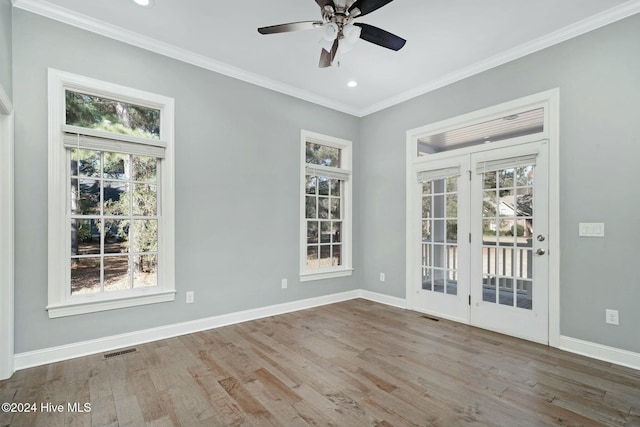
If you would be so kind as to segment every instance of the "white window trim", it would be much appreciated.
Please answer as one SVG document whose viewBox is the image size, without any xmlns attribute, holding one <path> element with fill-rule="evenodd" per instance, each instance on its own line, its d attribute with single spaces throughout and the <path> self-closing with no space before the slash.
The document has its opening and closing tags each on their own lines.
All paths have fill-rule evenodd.
<svg viewBox="0 0 640 427">
<path fill-rule="evenodd" d="M 48 70 L 48 101 L 49 105 L 48 141 L 48 304 L 46 308 L 50 318 L 54 318 L 163 302 L 173 301 L 175 297 L 175 155 L 174 99 L 53 69 Z M 68 232 L 67 197 L 68 168 L 66 150 L 63 145 L 65 116 L 65 93 L 67 89 L 161 110 L 161 126 L 160 133 L 162 140 L 166 144 L 165 157 L 160 164 L 161 171 L 159 185 L 162 192 L 159 201 L 162 214 L 159 230 L 159 248 L 158 287 L 95 295 L 71 297 L 69 286 L 69 259 L 70 237 Z M 131 139 L 113 134 L 111 138 L 127 140 Z"/>
<path fill-rule="evenodd" d="M 301 186 L 300 195 L 300 281 L 302 282 L 350 276 L 353 272 L 352 263 L 352 239 L 353 177 L 351 173 L 352 163 L 352 142 L 347 140 L 302 130 L 301 135 L 301 151 L 300 162 L 301 166 L 300 179 Z M 307 247 L 306 212 L 306 206 L 305 202 L 307 165 L 306 160 L 306 146 L 307 142 L 315 143 L 341 149 L 341 168 L 328 168 L 340 173 L 349 175 L 349 179 L 344 181 L 343 190 L 343 221 L 342 266 L 338 267 L 313 270 L 306 269 Z M 320 170 L 326 168 L 314 165 L 310 168 Z"/>
<path fill-rule="evenodd" d="M 12 103 L 1 84 L 0 87 L 0 266 L 0 380 L 10 378 L 14 371 L 14 131 L 14 116 Z"/>
</svg>

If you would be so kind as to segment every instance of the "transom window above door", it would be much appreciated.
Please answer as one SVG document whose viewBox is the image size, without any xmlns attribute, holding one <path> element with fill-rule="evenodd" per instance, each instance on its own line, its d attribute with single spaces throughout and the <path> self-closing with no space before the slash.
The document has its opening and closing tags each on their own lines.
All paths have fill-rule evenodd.
<svg viewBox="0 0 640 427">
<path fill-rule="evenodd" d="M 543 107 L 531 110 L 495 118 L 470 125 L 428 135 L 418 139 L 418 157 L 431 154 L 500 141 L 544 132 L 544 124 L 545 116 Z"/>
</svg>

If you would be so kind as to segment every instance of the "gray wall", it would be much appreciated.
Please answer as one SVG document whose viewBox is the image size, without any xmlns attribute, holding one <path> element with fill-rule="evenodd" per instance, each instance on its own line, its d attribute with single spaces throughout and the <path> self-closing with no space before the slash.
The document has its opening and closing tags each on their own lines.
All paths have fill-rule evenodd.
<svg viewBox="0 0 640 427">
<path fill-rule="evenodd" d="M 0 0 L 0 84 L 10 98 L 12 98 L 12 14 L 12 9 L 10 0 Z"/>
<path fill-rule="evenodd" d="M 640 55 L 636 47 L 640 36 L 640 15 L 625 20 L 369 116 L 361 120 L 179 62 L 19 10 L 14 10 L 13 34 L 14 68 L 13 95 L 16 115 L 16 352 L 22 352 L 320 295 L 360 288 L 405 298 L 405 130 L 556 87 L 561 89 L 561 334 L 640 353 L 640 341 L 636 325 L 640 324 L 638 273 L 634 269 L 640 230 L 635 226 L 640 200 L 634 183 L 639 182 L 640 126 L 637 110 L 640 100 Z M 176 274 L 177 302 L 50 320 L 44 309 L 47 302 L 47 145 L 46 67 L 55 68 L 174 97 L 177 109 L 177 211 Z M 302 128 L 354 141 L 355 200 L 354 263 L 356 274 L 350 278 L 299 284 L 298 279 L 299 133 Z M 605 239 L 578 239 L 577 222 L 606 222 Z M 604 308 L 620 309 L 621 326 L 604 325 Z M 196 304 L 184 305 L 186 290 L 196 291 Z M 289 290 L 280 290 L 280 278 L 289 278 Z M 378 272 L 386 272 L 386 283 L 378 282 Z M 0 0 L 0 19 L 4 19 L 5 1 Z M 7 72 L 0 70 L 0 79 L 6 79 Z"/>
<path fill-rule="evenodd" d="M 14 100 L 16 115 L 16 186 L 15 190 L 16 222 L 16 349 L 17 353 L 248 309 L 355 289 L 359 287 L 357 277 L 298 283 L 300 130 L 305 129 L 351 140 L 358 146 L 359 119 L 195 67 L 32 14 L 15 8 L 13 32 L 14 54 Z M 176 302 L 50 320 L 44 308 L 47 304 L 47 67 L 54 68 L 172 97 L 176 101 Z M 196 303 L 187 306 L 184 301 L 187 290 L 195 291 Z M 281 290 L 281 278 L 289 278 L 289 289 Z M 355 229 L 354 241 L 360 239 Z"/>
<path fill-rule="evenodd" d="M 561 91 L 560 190 L 561 264 L 561 334 L 568 336 L 640 353 L 640 308 L 640 275 L 637 270 L 640 237 L 637 216 L 640 206 L 640 169 L 637 165 L 640 158 L 640 52 L 640 14 L 622 21 L 364 118 L 361 123 L 360 144 L 355 155 L 361 159 L 357 179 L 367 184 L 361 188 L 359 203 L 361 211 L 361 283 L 365 289 L 405 298 L 405 134 L 407 130 L 472 111 L 556 87 Z M 603 239 L 586 239 L 577 237 L 579 222 L 605 222 L 607 236 Z M 604 324 L 605 307 L 620 310 L 620 327 Z M 386 283 L 378 282 L 378 272 L 386 272 Z"/>
</svg>

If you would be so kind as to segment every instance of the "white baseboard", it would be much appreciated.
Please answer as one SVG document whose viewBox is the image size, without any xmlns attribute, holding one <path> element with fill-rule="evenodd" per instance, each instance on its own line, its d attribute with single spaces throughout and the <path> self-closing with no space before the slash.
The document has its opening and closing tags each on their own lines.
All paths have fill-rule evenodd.
<svg viewBox="0 0 640 427">
<path fill-rule="evenodd" d="M 365 290 L 359 290 L 360 294 L 360 298 L 399 308 L 406 309 L 407 307 L 406 299 L 394 297 L 383 294 L 378 293 Z"/>
<path fill-rule="evenodd" d="M 76 343 L 17 354 L 14 357 L 14 369 L 18 370 L 132 346 L 201 331 L 263 318 L 307 309 L 349 300 L 360 298 L 403 309 L 407 308 L 407 300 L 365 290 L 360 289 L 350 291 L 280 304 L 170 325 Z M 558 347 L 563 350 L 612 363 L 640 370 L 640 354 L 612 347 L 560 335 Z"/>
<path fill-rule="evenodd" d="M 565 336 L 560 336 L 559 345 L 560 349 L 585 356 L 638 370 L 640 370 L 640 353 L 633 352 L 582 340 Z"/>
<path fill-rule="evenodd" d="M 15 371 L 27 368 L 113 350 L 168 338 L 272 316 L 340 302 L 361 297 L 361 290 L 354 290 L 345 292 L 259 308 L 170 325 L 123 334 L 87 341 L 16 354 L 14 358 Z"/>
</svg>

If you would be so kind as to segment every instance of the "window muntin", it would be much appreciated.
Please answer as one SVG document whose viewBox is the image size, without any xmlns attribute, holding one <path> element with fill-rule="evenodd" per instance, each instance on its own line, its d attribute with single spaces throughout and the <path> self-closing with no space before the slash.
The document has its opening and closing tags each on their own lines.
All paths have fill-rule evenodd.
<svg viewBox="0 0 640 427">
<path fill-rule="evenodd" d="M 301 269 L 301 281 L 342 276 L 351 274 L 351 143 L 348 141 L 303 131 L 302 145 L 303 179 L 302 186 Z"/>
<path fill-rule="evenodd" d="M 160 139 L 160 110 L 126 102 L 65 89 L 65 124 L 91 129 L 98 129 L 110 132 L 152 139 Z"/>
</svg>

